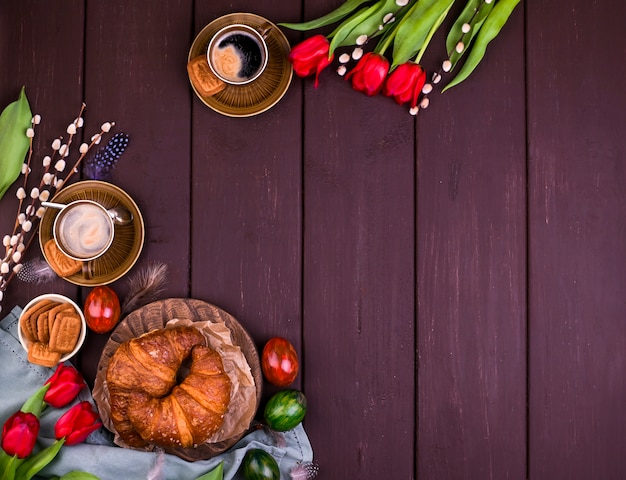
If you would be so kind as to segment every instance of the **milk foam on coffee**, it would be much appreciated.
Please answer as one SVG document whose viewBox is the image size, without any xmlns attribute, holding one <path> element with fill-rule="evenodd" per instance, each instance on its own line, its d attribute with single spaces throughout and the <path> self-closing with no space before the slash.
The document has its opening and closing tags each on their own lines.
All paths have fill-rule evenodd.
<svg viewBox="0 0 626 480">
<path fill-rule="evenodd" d="M 90 258 L 98 255 L 106 249 L 109 243 L 112 234 L 111 225 L 107 212 L 95 205 L 86 203 L 72 207 L 64 212 L 57 229 L 58 240 L 62 243 L 61 247 L 65 249 L 69 255 L 79 258 Z"/>
<path fill-rule="evenodd" d="M 228 34 L 217 43 L 211 54 L 211 60 L 214 67 L 221 76 L 228 81 L 237 82 L 241 82 L 251 78 L 258 72 L 263 63 L 263 56 L 262 49 L 257 40 L 252 35 L 242 31 L 239 31 Z"/>
</svg>

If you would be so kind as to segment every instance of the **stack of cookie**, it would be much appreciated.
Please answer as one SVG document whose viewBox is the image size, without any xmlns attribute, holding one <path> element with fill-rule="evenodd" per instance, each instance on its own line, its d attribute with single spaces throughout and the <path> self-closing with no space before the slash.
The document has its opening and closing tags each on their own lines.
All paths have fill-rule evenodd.
<svg viewBox="0 0 626 480">
<path fill-rule="evenodd" d="M 20 327 L 22 335 L 28 342 L 28 360 L 32 363 L 48 367 L 52 367 L 59 363 L 62 357 L 74 350 L 80 337 L 82 325 L 81 317 L 72 304 L 46 299 L 42 299 L 31 306 L 20 316 Z"/>
</svg>

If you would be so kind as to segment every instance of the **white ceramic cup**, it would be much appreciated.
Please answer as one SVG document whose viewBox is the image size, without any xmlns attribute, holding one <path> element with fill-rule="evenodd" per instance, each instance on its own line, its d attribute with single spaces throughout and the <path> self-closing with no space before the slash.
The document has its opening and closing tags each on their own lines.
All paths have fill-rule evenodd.
<svg viewBox="0 0 626 480">
<path fill-rule="evenodd" d="M 227 84 L 234 85 L 243 85 L 254 81 L 262 74 L 268 64 L 268 47 L 265 39 L 269 32 L 271 27 L 267 26 L 258 30 L 250 26 L 242 24 L 231 24 L 220 29 L 210 40 L 207 50 L 207 58 L 209 66 L 215 76 Z"/>
<path fill-rule="evenodd" d="M 70 203 L 57 214 L 53 226 L 53 237 L 60 250 L 70 258 L 84 262 L 88 262 L 102 256 L 110 247 L 114 238 L 114 224 L 113 220 L 105 208 L 97 202 L 89 200 L 78 200 Z"/>
</svg>

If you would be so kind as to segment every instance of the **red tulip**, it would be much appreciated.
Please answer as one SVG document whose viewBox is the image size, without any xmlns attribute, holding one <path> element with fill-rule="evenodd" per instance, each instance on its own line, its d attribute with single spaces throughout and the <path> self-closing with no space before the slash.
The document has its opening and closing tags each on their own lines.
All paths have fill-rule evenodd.
<svg viewBox="0 0 626 480">
<path fill-rule="evenodd" d="M 67 405 L 74 400 L 80 391 L 86 385 L 80 373 L 74 367 L 63 365 L 59 365 L 54 373 L 44 384 L 51 384 L 44 397 L 44 401 L 55 408 L 61 408 Z"/>
<path fill-rule="evenodd" d="M 408 62 L 398 66 L 389 76 L 385 83 L 382 91 L 383 95 L 394 98 L 397 104 L 402 104 L 409 102 L 412 108 L 416 106 L 420 94 L 426 80 L 426 74 L 420 65 L 412 62 Z"/>
<path fill-rule="evenodd" d="M 389 70 L 389 63 L 387 59 L 381 55 L 373 52 L 368 52 L 361 58 L 357 64 L 346 76 L 346 80 L 352 78 L 352 85 L 353 89 L 364 93 L 369 96 L 373 96 L 379 93 L 382 87 Z"/>
<path fill-rule="evenodd" d="M 75 405 L 62 416 L 58 420 L 54 427 L 56 439 L 66 438 L 65 445 L 74 445 L 83 442 L 89 434 L 98 429 L 102 424 L 99 420 L 98 414 L 94 411 L 92 405 L 88 402 L 84 401 Z"/>
<path fill-rule="evenodd" d="M 18 411 L 11 416 L 4 424 L 2 432 L 2 449 L 10 456 L 16 456 L 21 459 L 28 457 L 31 453 L 34 447 L 39 431 L 40 425 L 39 420 L 34 414 Z"/>
<path fill-rule="evenodd" d="M 317 88 L 319 84 L 319 75 L 321 71 L 331 64 L 334 55 L 329 55 L 329 50 L 330 44 L 328 40 L 324 35 L 318 34 L 307 39 L 292 48 L 290 53 L 287 59 L 293 64 L 294 72 L 300 77 L 306 77 L 316 72 L 316 77 L 314 85 Z"/>
</svg>

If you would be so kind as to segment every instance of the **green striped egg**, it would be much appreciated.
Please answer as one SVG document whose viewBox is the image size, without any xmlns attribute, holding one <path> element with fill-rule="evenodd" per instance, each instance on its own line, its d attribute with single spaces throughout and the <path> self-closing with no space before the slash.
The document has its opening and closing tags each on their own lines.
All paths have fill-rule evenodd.
<svg viewBox="0 0 626 480">
<path fill-rule="evenodd" d="M 264 417 L 267 424 L 272 430 L 283 432 L 291 429 L 298 425 L 303 419 L 306 413 L 307 407 L 306 399 L 303 393 L 297 390 L 289 389 L 278 392 L 272 396 L 265 407 L 264 413 Z"/>
<path fill-rule="evenodd" d="M 250 449 L 246 454 L 243 460 L 242 465 L 244 476 L 246 480 L 280 480 L 280 473 L 278 465 L 275 459 L 268 453 L 261 449 Z"/>
</svg>

